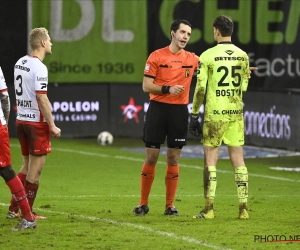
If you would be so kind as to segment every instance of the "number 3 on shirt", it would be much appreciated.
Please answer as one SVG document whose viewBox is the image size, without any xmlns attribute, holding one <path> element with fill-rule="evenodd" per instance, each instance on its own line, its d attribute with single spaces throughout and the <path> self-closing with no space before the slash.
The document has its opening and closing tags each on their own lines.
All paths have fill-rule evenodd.
<svg viewBox="0 0 300 250">
<path fill-rule="evenodd" d="M 19 75 L 16 77 L 16 81 L 19 81 L 19 85 L 18 85 L 20 90 L 19 91 L 16 87 L 15 93 L 16 91 L 16 95 L 21 96 L 23 92 L 22 83 L 22 77 L 23 76 Z"/>
</svg>

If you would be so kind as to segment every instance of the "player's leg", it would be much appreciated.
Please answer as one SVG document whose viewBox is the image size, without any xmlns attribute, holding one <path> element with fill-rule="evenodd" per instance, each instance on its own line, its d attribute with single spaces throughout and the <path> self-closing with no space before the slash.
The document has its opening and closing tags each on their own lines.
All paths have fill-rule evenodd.
<svg viewBox="0 0 300 250">
<path fill-rule="evenodd" d="M 177 210 L 174 205 L 174 201 L 178 184 L 179 176 L 179 160 L 181 152 L 181 149 L 168 147 L 167 150 L 167 165 L 165 178 L 166 194 L 166 196 L 165 215 L 179 215 Z"/>
<path fill-rule="evenodd" d="M 25 185 L 27 173 L 28 171 L 28 166 L 29 156 L 23 156 L 23 159 L 22 166 L 18 174 L 17 175 L 19 178 L 23 186 Z M 12 196 L 10 203 L 9 209 L 8 213 L 6 217 L 9 218 L 13 219 L 14 218 L 18 218 L 20 217 L 19 212 L 19 207 L 17 202 L 16 202 L 14 197 Z"/>
<path fill-rule="evenodd" d="M 33 207 L 33 204 L 35 200 L 39 186 L 40 178 L 41 173 L 46 159 L 46 155 L 39 155 L 33 156 L 35 155 L 29 155 L 29 167 L 27 177 L 26 176 L 25 188 L 27 195 L 28 200 L 31 208 Z"/>
<path fill-rule="evenodd" d="M 204 121 L 203 126 L 203 137 L 202 141 L 204 146 L 204 167 L 203 174 L 204 192 L 205 204 L 204 209 L 200 211 L 200 213 L 193 218 L 203 218 L 210 219 L 214 218 L 214 209 L 213 211 L 216 190 L 217 184 L 216 167 L 218 159 L 219 146 L 221 145 L 223 138 L 225 132 L 228 126 L 228 122 L 218 121 Z"/>
<path fill-rule="evenodd" d="M 167 149 L 166 162 L 167 162 L 165 179 L 166 193 L 166 198 L 165 215 L 179 215 L 177 209 L 174 205 L 174 202 L 179 179 L 179 160 L 182 148 L 182 147 L 186 145 L 187 132 L 188 122 L 188 110 L 186 105 L 176 105 L 168 104 L 164 106 L 164 114 L 167 119 Z"/>
<path fill-rule="evenodd" d="M 24 129 L 28 139 L 29 156 L 28 167 L 28 171 L 25 184 L 25 192 L 26 192 L 29 204 L 33 212 L 33 207 L 39 187 L 40 178 L 47 154 L 51 152 L 50 137 L 50 131 L 49 127 L 47 123 L 41 124 L 24 124 Z M 35 219 L 45 219 L 46 217 L 37 214 L 34 212 Z"/>
<path fill-rule="evenodd" d="M 159 150 L 160 144 L 156 144 L 146 143 L 146 159 L 142 167 L 142 170 L 140 184 L 140 200 L 139 205 L 134 208 L 133 211 L 137 216 L 142 216 L 148 213 L 149 211 L 148 202 L 150 193 L 152 186 L 154 180 L 156 163 L 158 158 L 160 149 Z M 157 148 L 154 147 L 156 146 Z"/>
<path fill-rule="evenodd" d="M 7 126 L 1 126 L 0 122 L 0 136 L 1 140 L 0 147 L 0 176 L 2 177 L 9 188 L 13 197 L 18 204 L 22 212 L 23 218 L 25 220 L 33 227 L 34 225 L 36 228 L 36 224 L 32 215 L 24 189 L 22 184 L 20 180 L 17 176 L 11 165 L 11 160 L 9 140 Z"/>
<path fill-rule="evenodd" d="M 231 123 L 224 139 L 224 142 L 228 145 L 228 149 L 231 162 L 235 172 L 235 180 L 239 202 L 239 213 L 238 217 L 241 219 L 248 219 L 249 217 L 247 210 L 248 210 L 247 206 L 248 192 L 248 171 L 244 161 L 242 144 L 244 144 L 244 121 L 237 121 Z"/>
<path fill-rule="evenodd" d="M 243 159 L 243 150 L 241 146 L 237 147 L 232 146 L 228 146 L 229 153 L 232 164 L 234 168 L 235 174 L 235 180 L 239 202 L 239 216 L 237 216 L 241 219 L 248 219 L 249 217 L 247 210 L 248 210 L 247 206 L 248 192 L 248 172 Z"/>
<path fill-rule="evenodd" d="M 2 176 L 10 190 L 15 201 L 18 205 L 20 208 L 22 212 L 22 217 L 29 221 L 33 221 L 34 220 L 32 216 L 30 207 L 27 199 L 26 198 L 26 193 L 25 193 L 23 185 L 20 180 L 16 175 L 14 171 L 10 165 L 7 166 L 3 168 L 0 168 L 0 175 Z"/>
<path fill-rule="evenodd" d="M 17 120 L 16 123 L 16 129 L 19 142 L 20 143 L 23 160 L 21 170 L 20 170 L 18 175 L 24 187 L 25 184 L 28 168 L 29 154 L 29 146 L 28 139 L 26 131 L 26 128 L 24 128 L 24 124 L 21 122 Z M 11 199 L 8 213 L 6 217 L 9 218 L 18 218 L 20 217 L 19 213 L 19 209 L 18 205 L 15 201 L 14 197 L 11 197 Z"/>
<path fill-rule="evenodd" d="M 156 102 L 151 101 L 146 114 L 146 118 L 143 133 L 143 140 L 145 143 L 145 150 L 146 158 L 143 164 L 141 173 L 140 186 L 140 201 L 138 206 L 134 207 L 133 212 L 138 216 L 143 216 L 149 212 L 148 202 L 150 193 L 154 179 L 156 166 L 160 151 L 160 145 L 165 141 L 164 120 L 160 118 L 164 116 L 160 113 L 160 104 Z"/>
<path fill-rule="evenodd" d="M 214 212 L 213 210 L 214 206 L 214 202 L 217 184 L 216 169 L 218 158 L 219 147 L 204 146 L 204 165 L 203 176 L 204 194 L 205 204 L 204 209 L 200 211 L 201 212 L 197 215 L 193 217 L 196 218 L 200 218 L 213 219 L 214 217 Z"/>
<path fill-rule="evenodd" d="M 33 215 L 30 208 L 23 185 L 18 177 L 15 173 L 11 166 L 10 165 L 3 168 L 0 168 L 0 174 L 4 179 L 11 192 L 11 193 L 18 205 L 22 213 L 22 220 L 13 228 L 11 230 L 15 231 L 33 228 L 34 230 L 37 226 L 37 224 Z"/>
</svg>

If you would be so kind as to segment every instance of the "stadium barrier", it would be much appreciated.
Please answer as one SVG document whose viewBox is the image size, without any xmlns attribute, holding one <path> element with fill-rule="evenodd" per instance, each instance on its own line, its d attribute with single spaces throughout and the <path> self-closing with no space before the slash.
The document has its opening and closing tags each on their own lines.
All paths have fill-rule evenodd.
<svg viewBox="0 0 300 250">
<path fill-rule="evenodd" d="M 85 84 L 49 84 L 48 89 L 48 93 L 52 108 L 52 113 L 57 126 L 62 129 L 62 137 L 96 137 L 101 131 L 108 130 L 115 136 L 141 138 L 143 129 L 144 116 L 149 104 L 149 95 L 143 92 L 140 84 Z M 249 90 L 244 95 L 245 142 L 249 145 L 295 150 L 300 150 L 300 136 L 298 132 L 300 127 L 300 91 L 294 90 L 266 91 L 267 90 Z M 10 136 L 16 136 L 13 111 L 17 108 L 13 108 L 9 124 Z M 190 100 L 192 100 L 194 87 L 193 83 L 190 94 Z M 13 93 L 10 93 L 12 101 L 12 105 L 15 105 Z M 203 116 L 204 109 L 202 105 L 200 112 Z M 190 112 L 192 106 L 191 102 L 188 106 Z M 188 135 L 190 139 L 194 138 L 190 135 Z"/>
</svg>

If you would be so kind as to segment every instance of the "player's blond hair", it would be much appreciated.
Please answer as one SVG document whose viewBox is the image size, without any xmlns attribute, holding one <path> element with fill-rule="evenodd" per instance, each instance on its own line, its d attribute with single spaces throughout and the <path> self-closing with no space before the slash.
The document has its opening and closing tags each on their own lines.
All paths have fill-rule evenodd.
<svg viewBox="0 0 300 250">
<path fill-rule="evenodd" d="M 41 27 L 39 28 L 35 28 L 31 30 L 29 37 L 29 42 L 32 49 L 33 51 L 41 46 L 41 41 L 43 40 L 47 40 L 48 38 L 48 30 L 45 28 Z"/>
</svg>

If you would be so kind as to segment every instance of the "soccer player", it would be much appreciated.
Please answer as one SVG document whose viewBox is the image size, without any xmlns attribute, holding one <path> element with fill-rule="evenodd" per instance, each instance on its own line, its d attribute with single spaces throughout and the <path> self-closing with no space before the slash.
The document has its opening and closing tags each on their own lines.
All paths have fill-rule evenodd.
<svg viewBox="0 0 300 250">
<path fill-rule="evenodd" d="M 188 113 L 187 106 L 189 99 L 190 86 L 193 74 L 197 69 L 199 58 L 193 53 L 183 50 L 191 37 L 191 24 L 185 20 L 175 20 L 171 25 L 170 31 L 171 41 L 170 45 L 152 52 L 146 62 L 143 81 L 143 91 L 150 94 L 150 104 L 146 116 L 144 127 L 143 140 L 145 144 L 146 159 L 142 167 L 141 180 L 141 192 L 139 205 L 132 210 L 138 216 L 142 216 L 148 213 L 149 209 L 148 204 L 148 200 L 155 174 L 156 166 L 160 151 L 160 147 L 164 142 L 167 136 L 166 173 L 165 179 L 166 193 L 165 215 L 178 215 L 178 211 L 174 205 L 174 200 L 178 182 L 179 172 L 179 160 L 182 148 L 186 143 L 188 120 Z"/>
<path fill-rule="evenodd" d="M 210 219 L 214 218 L 214 201 L 217 183 L 216 172 L 216 166 L 218 158 L 219 147 L 223 142 L 227 144 L 231 162 L 235 172 L 235 180 L 239 202 L 239 212 L 238 216 L 241 220 L 250 218 L 247 211 L 248 183 L 248 172 L 243 159 L 244 130 L 243 107 L 242 97 L 248 86 L 248 78 L 250 78 L 250 70 L 258 68 L 249 68 L 249 62 L 247 54 L 239 48 L 232 44 L 231 38 L 234 26 L 232 21 L 228 16 L 221 15 L 214 20 L 213 25 L 214 37 L 218 44 L 214 47 L 207 50 L 200 55 L 200 65 L 197 76 L 197 82 L 193 99 L 192 112 L 189 127 L 189 131 L 196 136 L 201 136 L 202 131 L 198 129 L 200 124 L 198 120 L 200 107 L 204 100 L 206 101 L 205 108 L 202 140 L 204 147 L 204 169 L 203 173 L 205 206 L 203 210 L 193 218 L 205 218 Z"/>
<path fill-rule="evenodd" d="M 40 176 L 46 159 L 47 154 L 51 152 L 50 139 L 50 134 L 56 138 L 61 137 L 61 130 L 56 126 L 52 117 L 50 101 L 47 96 L 48 74 L 47 68 L 42 62 L 46 56 L 52 53 L 51 49 L 52 45 L 47 29 L 43 28 L 35 28 L 30 32 L 29 41 L 32 51 L 30 54 L 19 59 L 15 65 L 14 72 L 14 81 L 16 98 L 17 112 L 16 125 L 18 138 L 20 143 L 23 159 L 22 166 L 18 175 L 23 183 L 31 210 L 39 187 Z M 18 212 L 19 210 L 18 206 L 12 199 L 7 217 L 8 218 L 15 218 L 20 216 Z M 35 219 L 44 219 L 46 218 L 33 212 Z"/>
<path fill-rule="evenodd" d="M 14 200 L 18 205 L 22 211 L 23 219 L 19 222 L 15 228 L 12 228 L 13 231 L 18 231 L 16 230 L 23 229 L 36 228 L 37 224 L 33 216 L 25 193 L 24 188 L 19 178 L 16 174 L 11 165 L 11 160 L 9 138 L 7 123 L 9 118 L 10 110 L 10 101 L 4 76 L 0 66 L 0 174 L 6 183 L 10 190 L 12 194 Z"/>
</svg>

